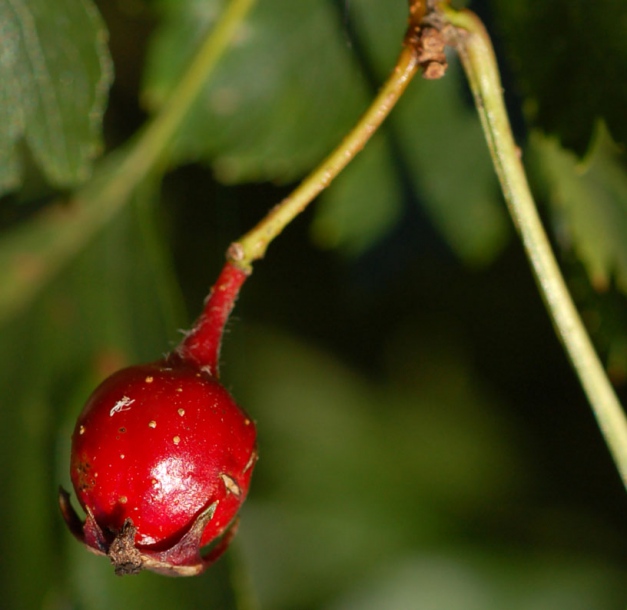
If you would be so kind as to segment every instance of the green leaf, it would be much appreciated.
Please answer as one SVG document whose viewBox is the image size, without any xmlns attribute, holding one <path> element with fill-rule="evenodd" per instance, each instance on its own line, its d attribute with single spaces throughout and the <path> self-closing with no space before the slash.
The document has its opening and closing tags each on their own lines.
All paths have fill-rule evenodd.
<svg viewBox="0 0 627 610">
<path fill-rule="evenodd" d="M 453 251 L 468 264 L 479 265 L 488 263 L 499 253 L 509 237 L 509 223 L 487 147 L 476 112 L 465 103 L 461 69 L 456 61 L 452 61 L 445 77 L 437 81 L 415 83 L 402 100 L 398 109 L 398 132 L 418 198 Z"/>
<path fill-rule="evenodd" d="M 495 16 L 496 32 L 501 38 L 520 90 L 526 98 L 526 109 L 531 119 L 545 131 L 557 135 L 563 144 L 583 154 L 589 145 L 597 120 L 603 118 L 614 138 L 627 143 L 627 123 L 624 118 L 627 101 L 627 80 L 624 76 L 627 63 L 627 38 L 625 34 L 627 19 L 627 4 L 622 0 L 551 0 L 491 0 Z"/>
<path fill-rule="evenodd" d="M 92 240 L 99 230 L 108 224 L 131 200 L 136 191 L 151 187 L 141 183 L 143 176 L 141 167 L 137 169 L 138 146 L 110 154 L 99 166 L 92 179 L 69 200 L 57 200 L 23 223 L 17 225 L 0 237 L 0 267 L 4 278 L 0 285 L 0 325 L 30 304 L 42 289 Z"/>
<path fill-rule="evenodd" d="M 329 3 L 312 0 L 265 0 L 257 3 L 244 24 L 238 39 L 219 65 L 179 133 L 170 153 L 173 164 L 199 159 L 211 163 L 218 178 L 225 182 L 268 180 L 288 181 L 300 176 L 322 158 L 340 139 L 367 104 L 363 81 L 355 70 L 340 33 L 335 12 Z M 152 110 L 159 108 L 177 83 L 180 73 L 216 17 L 216 8 L 223 3 L 162 0 L 162 19 L 148 56 L 143 96 Z"/>
<path fill-rule="evenodd" d="M 226 6 L 226 0 L 154 0 L 153 5 L 160 21 L 151 40 L 144 70 L 144 85 L 142 94 L 143 100 L 148 107 L 154 109 L 160 108 L 176 85 L 178 80 L 192 58 L 202 40 L 213 27 Z"/>
<path fill-rule="evenodd" d="M 9 0 L 0 3 L 2 46 L 0 53 L 0 194 L 18 188 L 21 182 L 24 159 L 21 144 L 25 142 L 31 154 L 51 184 L 58 187 L 73 187 L 88 177 L 93 159 L 101 149 L 100 132 L 101 122 L 112 73 L 106 42 L 106 31 L 99 15 L 90 0 Z"/>
<path fill-rule="evenodd" d="M 553 207 L 557 215 L 559 231 L 564 243 L 575 251 L 585 266 L 593 284 L 599 289 L 607 288 L 613 278 L 620 291 L 627 292 L 627 182 L 623 155 L 618 151 L 604 126 L 600 126 L 589 155 L 581 163 L 573 153 L 562 148 L 555 140 L 535 133 L 532 142 L 532 152 L 537 158 L 536 163 L 543 179 L 548 201 Z"/>
</svg>

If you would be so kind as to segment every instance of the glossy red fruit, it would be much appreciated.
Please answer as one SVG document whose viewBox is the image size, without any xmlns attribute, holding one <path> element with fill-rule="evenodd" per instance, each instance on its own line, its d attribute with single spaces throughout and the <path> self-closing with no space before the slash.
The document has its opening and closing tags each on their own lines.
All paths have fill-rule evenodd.
<svg viewBox="0 0 627 610">
<path fill-rule="evenodd" d="M 70 505 L 68 493 L 61 491 L 60 502 L 63 514 L 72 532 L 94 552 L 109 556 L 118 574 L 135 573 L 144 568 L 170 575 L 192 575 L 201 572 L 226 549 L 236 529 L 236 515 L 247 494 L 257 454 L 255 425 L 217 380 L 217 357 L 223 327 L 245 275 L 226 267 L 206 305 L 203 316 L 175 352 L 163 360 L 120 370 L 104 381 L 90 397 L 78 419 L 73 433 L 70 472 L 77 499 L 87 515 L 83 523 Z M 200 549 L 215 541 L 215 547 L 203 556 Z"/>
</svg>

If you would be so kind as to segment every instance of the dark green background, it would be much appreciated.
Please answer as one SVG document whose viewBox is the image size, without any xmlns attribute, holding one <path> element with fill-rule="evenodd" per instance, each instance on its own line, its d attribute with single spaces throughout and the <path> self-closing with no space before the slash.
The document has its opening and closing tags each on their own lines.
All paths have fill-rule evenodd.
<svg viewBox="0 0 627 610">
<path fill-rule="evenodd" d="M 66 531 L 55 503 L 58 484 L 68 485 L 69 437 L 76 414 L 99 378 L 122 365 L 159 358 L 191 323 L 220 268 L 227 245 L 257 222 L 340 139 L 393 65 L 404 26 L 404 1 L 261 0 L 250 20 L 259 45 L 227 55 L 205 94 L 210 102 L 222 86 L 245 92 L 241 108 L 231 116 L 196 108 L 172 150 L 163 180 L 146 183 L 100 232 L 87 233 L 81 248 L 0 327 L 0 518 L 0 606 L 7 609 L 260 608 L 273 610 L 492 609 L 609 610 L 627 605 L 626 496 L 582 391 L 557 341 L 489 169 L 487 153 L 457 64 L 443 83 L 415 82 L 381 134 L 330 191 L 273 244 L 246 284 L 225 337 L 222 368 L 224 383 L 258 423 L 260 458 L 236 543 L 219 564 L 199 578 L 172 580 L 150 574 L 118 579 L 106 560 L 88 554 Z M 622 2 L 526 2 L 497 0 L 472 3 L 495 37 L 517 138 L 531 159 L 541 159 L 531 176 L 574 296 L 626 403 L 627 309 L 621 282 L 627 238 L 624 155 L 604 152 L 594 166 L 611 172 L 612 196 L 578 202 L 617 231 L 596 245 L 597 233 L 581 231 L 555 194 L 563 181 L 579 179 L 568 150 L 563 164 L 541 165 L 550 140 L 583 155 L 601 119 L 619 146 L 626 141 L 625 36 L 626 11 Z M 183 26 L 220 2 L 102 2 L 116 74 L 103 124 L 107 153 L 125 144 L 176 83 L 194 40 Z M 79 185 L 59 186 L 30 161 L 25 186 L 2 199 L 0 242 L 7 244 L 55 197 Z M 599 277 L 593 253 L 607 250 Z"/>
</svg>

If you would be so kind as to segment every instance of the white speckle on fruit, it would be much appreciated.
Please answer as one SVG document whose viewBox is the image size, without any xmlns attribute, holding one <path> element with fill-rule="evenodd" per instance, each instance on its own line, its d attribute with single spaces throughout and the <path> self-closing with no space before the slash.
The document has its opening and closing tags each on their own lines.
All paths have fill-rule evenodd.
<svg viewBox="0 0 627 610">
<path fill-rule="evenodd" d="M 136 401 L 127 396 L 123 396 L 120 400 L 117 401 L 110 411 L 110 417 L 117 413 L 130 410 L 130 405 Z"/>
<path fill-rule="evenodd" d="M 156 424 L 157 425 L 155 420 L 151 420 L 148 425 L 152 428 L 156 428 Z"/>
<path fill-rule="evenodd" d="M 241 489 L 237 483 L 233 478 L 226 474 L 220 474 L 222 479 L 228 492 L 233 493 L 234 495 L 239 497 L 241 493 Z"/>
</svg>

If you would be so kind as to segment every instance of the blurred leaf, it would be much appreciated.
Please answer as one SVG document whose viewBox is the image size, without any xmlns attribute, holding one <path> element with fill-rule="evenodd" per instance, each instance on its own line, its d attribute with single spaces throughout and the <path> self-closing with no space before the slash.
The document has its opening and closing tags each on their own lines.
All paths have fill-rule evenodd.
<svg viewBox="0 0 627 610">
<path fill-rule="evenodd" d="M 499 253 L 509 237 L 509 225 L 495 175 L 476 112 L 466 101 L 462 74 L 456 61 L 451 57 L 451 68 L 441 81 L 425 82 L 418 78 L 410 87 L 382 131 L 381 142 L 369 144 L 325 195 L 317 216 L 316 236 L 335 242 L 350 252 L 362 250 L 384 235 L 399 217 L 403 198 L 409 195 L 402 187 L 404 181 L 413 187 L 413 197 L 425 208 L 435 225 L 456 255 L 470 265 L 488 264 Z M 363 37 L 362 44 L 380 79 L 385 78 L 394 60 L 403 32 L 406 16 L 394 13 L 389 19 L 390 7 L 385 3 L 369 1 L 354 6 L 355 29 Z M 375 145 L 378 151 L 368 152 Z"/>
<path fill-rule="evenodd" d="M 102 163 L 90 181 L 67 201 L 58 199 L 24 222 L 15 226 L 0 236 L 0 267 L 2 274 L 0 285 L 0 326 L 29 305 L 46 285 L 93 240 L 95 236 L 131 199 L 132 191 L 137 185 L 138 175 L 134 163 L 133 147 L 108 156 Z"/>
<path fill-rule="evenodd" d="M 619 154 L 606 129 L 601 125 L 587 159 L 582 162 L 572 153 L 560 147 L 556 141 L 536 133 L 532 140 L 532 154 L 537 156 L 537 165 L 543 179 L 549 203 L 554 207 L 558 217 L 559 234 L 564 244 L 574 250 L 584 263 L 593 284 L 599 289 L 607 289 L 613 277 L 622 292 L 627 292 L 627 191 L 627 174 L 624 168 L 624 154 Z"/>
<path fill-rule="evenodd" d="M 67 202 L 58 202 L 49 206 L 27 221 L 15 227 L 0 237 L 0 266 L 3 276 L 0 286 L 0 323 L 4 323 L 29 304 L 40 291 L 69 260 L 76 256 L 115 211 L 116 205 L 106 199 L 87 199 L 77 198 L 74 204 L 69 206 Z M 124 199 L 120 197 L 115 203 L 123 203 Z"/>
<path fill-rule="evenodd" d="M 602 117 L 615 139 L 623 143 L 627 142 L 627 123 L 624 118 L 627 101 L 627 81 L 624 77 L 627 61 L 627 38 L 625 34 L 627 19 L 627 4 L 622 0 L 551 0 L 491 0 L 498 30 L 520 88 L 526 99 L 526 108 L 534 121 L 546 131 L 556 135 L 565 146 L 573 148 L 581 155 L 587 149 L 597 120 Z"/>
<path fill-rule="evenodd" d="M 179 133 L 171 152 L 171 162 L 175 164 L 201 159 L 212 164 L 218 178 L 226 183 L 258 180 L 291 180 L 303 174 L 337 143 L 367 103 L 363 84 L 343 43 L 334 10 L 328 3 L 315 0 L 264 0 L 257 3 L 244 25 L 237 41 L 221 62 Z M 163 0 L 159 3 L 162 19 L 148 55 L 143 96 L 152 110 L 158 109 L 178 81 L 178 77 L 204 35 L 215 19 L 223 2 L 175 1 Z"/>
<path fill-rule="evenodd" d="M 417 83 L 402 100 L 398 109 L 399 135 L 420 203 L 426 207 L 434 223 L 455 253 L 467 263 L 476 265 L 488 263 L 499 253 L 509 237 L 509 223 L 485 140 L 475 110 L 465 103 L 461 71 L 457 62 L 453 60 L 446 76 L 442 80 Z"/>
<path fill-rule="evenodd" d="M 19 187 L 22 177 L 23 151 L 19 144 L 24 140 L 41 169 L 52 184 L 59 187 L 73 187 L 88 177 L 93 159 L 100 150 L 100 127 L 109 85 L 112 77 L 111 64 L 106 43 L 106 30 L 91 0 L 59 0 L 51 3 L 46 0 L 0 2 L 0 30 L 3 48 L 0 54 L 0 194 Z"/>
<path fill-rule="evenodd" d="M 519 475 L 517 451 L 507 424 L 499 418 L 489 401 L 469 379 L 463 363 L 447 361 L 445 352 L 437 362 L 449 375 L 448 379 L 424 376 L 419 389 L 373 383 L 335 360 L 332 356 L 276 332 L 241 326 L 233 329 L 226 347 L 224 374 L 237 390 L 236 397 L 258 421 L 261 457 L 252 491 L 242 516 L 243 543 L 263 608 L 294 608 L 300 600 L 307 599 L 311 608 L 365 571 L 374 570 L 380 562 L 417 543 L 428 544 L 447 537 L 454 527 L 454 515 L 484 514 L 488 506 L 509 502 L 525 479 Z M 430 345 L 423 348 L 433 354 Z"/>
<path fill-rule="evenodd" d="M 162 106 L 169 94 L 175 86 L 203 39 L 212 28 L 227 4 L 226 0 L 153 0 L 152 5 L 159 18 L 159 23 L 153 35 L 145 65 L 143 98 L 148 106 L 154 109 Z"/>
<path fill-rule="evenodd" d="M 484 554 L 454 547 L 448 551 L 409 556 L 383 567 L 339 601 L 326 606 L 326 610 L 378 610 L 383 607 L 398 610 L 502 610 L 562 610 L 606 610 L 622 607 L 624 589 L 620 571 L 584 558 L 556 554 L 524 555 Z"/>
</svg>

